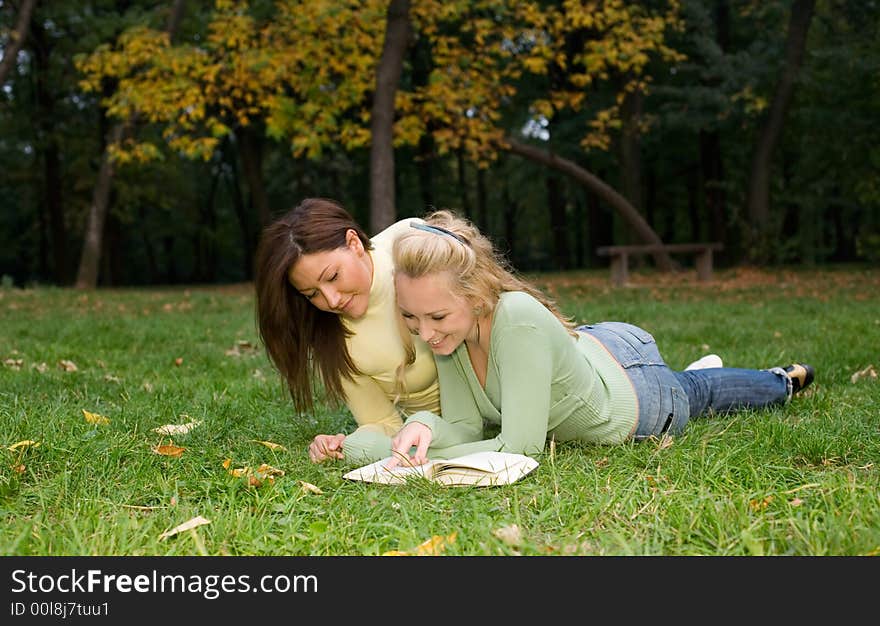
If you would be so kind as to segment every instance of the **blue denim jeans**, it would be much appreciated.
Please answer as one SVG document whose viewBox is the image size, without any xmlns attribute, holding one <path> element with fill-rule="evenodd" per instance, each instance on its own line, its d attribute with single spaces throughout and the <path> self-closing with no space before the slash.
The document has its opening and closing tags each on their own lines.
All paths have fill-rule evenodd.
<svg viewBox="0 0 880 626">
<path fill-rule="evenodd" d="M 787 402 L 791 395 L 791 382 L 787 374 L 780 368 L 765 370 L 730 368 L 716 368 L 677 372 L 668 367 L 660 355 L 652 335 L 639 327 L 621 322 L 604 322 L 596 324 L 580 326 L 575 330 L 591 335 L 604 345 L 620 364 L 628 375 L 636 392 L 639 405 L 639 422 L 633 438 L 640 440 L 665 433 L 679 434 L 690 419 L 708 412 L 722 413 L 745 408 L 758 408 Z"/>
</svg>

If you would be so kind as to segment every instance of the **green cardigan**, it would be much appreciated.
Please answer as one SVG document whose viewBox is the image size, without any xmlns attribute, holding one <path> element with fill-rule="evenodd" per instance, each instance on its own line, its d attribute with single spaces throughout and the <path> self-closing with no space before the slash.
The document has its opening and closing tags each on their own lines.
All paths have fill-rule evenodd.
<svg viewBox="0 0 880 626">
<path fill-rule="evenodd" d="M 494 312 L 485 389 L 479 383 L 463 343 L 449 356 L 435 356 L 439 381 L 442 417 L 427 411 L 414 412 L 405 422 L 417 421 L 429 427 L 433 434 L 428 458 L 450 458 L 474 452 L 492 450 L 529 454 L 541 453 L 548 438 L 606 444 L 621 443 L 631 435 L 637 422 L 638 405 L 634 389 L 623 369 L 604 347 L 589 335 L 579 334 L 575 339 L 552 313 L 533 297 L 523 292 L 507 292 L 502 294 Z M 390 439 L 378 435 L 362 450 L 346 449 L 346 457 L 357 461 L 377 460 L 391 455 Z M 483 439 L 483 420 L 500 425 L 500 434 L 490 439 Z"/>
</svg>

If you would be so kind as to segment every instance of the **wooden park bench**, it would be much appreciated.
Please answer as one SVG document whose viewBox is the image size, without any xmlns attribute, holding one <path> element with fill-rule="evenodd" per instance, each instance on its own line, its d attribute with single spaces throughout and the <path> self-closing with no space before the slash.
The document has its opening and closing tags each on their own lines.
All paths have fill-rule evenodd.
<svg viewBox="0 0 880 626">
<path fill-rule="evenodd" d="M 628 261 L 630 256 L 652 254 L 660 252 L 665 252 L 671 254 L 695 254 L 695 265 L 699 282 L 712 280 L 713 260 L 713 251 L 722 250 L 724 245 L 718 242 L 705 243 L 653 244 L 604 246 L 597 248 L 596 253 L 601 256 L 606 256 L 610 257 L 611 282 L 616 286 L 621 286 L 627 283 L 629 274 Z"/>
</svg>

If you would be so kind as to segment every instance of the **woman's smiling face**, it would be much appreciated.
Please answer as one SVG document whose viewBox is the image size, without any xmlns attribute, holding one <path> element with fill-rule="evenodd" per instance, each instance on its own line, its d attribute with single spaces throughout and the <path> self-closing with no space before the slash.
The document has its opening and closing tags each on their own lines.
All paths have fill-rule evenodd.
<svg viewBox="0 0 880 626">
<path fill-rule="evenodd" d="M 354 230 L 349 230 L 346 239 L 346 245 L 336 249 L 302 255 L 287 272 L 290 284 L 320 310 L 337 314 L 352 319 L 360 319 L 366 312 L 369 305 L 369 295 L 372 284 L 372 260 Z"/>
<path fill-rule="evenodd" d="M 426 342 L 435 354 L 449 355 L 464 341 L 472 335 L 477 321 L 472 305 L 465 299 L 455 294 L 452 288 L 452 277 L 447 271 L 414 278 L 401 274 L 395 274 L 395 285 L 399 310 L 409 330 Z"/>
</svg>

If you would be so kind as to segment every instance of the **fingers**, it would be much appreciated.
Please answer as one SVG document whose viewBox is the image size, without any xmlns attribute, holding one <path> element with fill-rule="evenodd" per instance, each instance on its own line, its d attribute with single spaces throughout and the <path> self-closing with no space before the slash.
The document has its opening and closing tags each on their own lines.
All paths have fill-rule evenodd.
<svg viewBox="0 0 880 626">
<path fill-rule="evenodd" d="M 406 458 L 396 453 L 392 449 L 392 454 L 390 460 L 384 465 L 385 469 L 390 470 L 398 466 L 403 458 Z"/>
<path fill-rule="evenodd" d="M 310 444 L 308 451 L 310 460 L 314 463 L 320 463 L 330 459 L 344 459 L 344 454 L 342 448 L 345 437 L 342 433 L 334 435 L 317 435 Z"/>
<path fill-rule="evenodd" d="M 412 465 L 421 465 L 427 462 L 427 454 L 431 439 L 431 431 L 426 425 L 415 422 L 402 428 L 392 440 L 391 460 L 385 465 L 386 469 L 391 469 L 401 464 Z M 411 455 L 410 452 L 413 446 L 417 447 L 415 453 Z"/>
<path fill-rule="evenodd" d="M 427 462 L 427 453 L 429 441 L 425 437 L 421 437 L 418 442 L 417 448 L 414 457 L 414 462 L 417 466 L 423 464 Z"/>
</svg>

